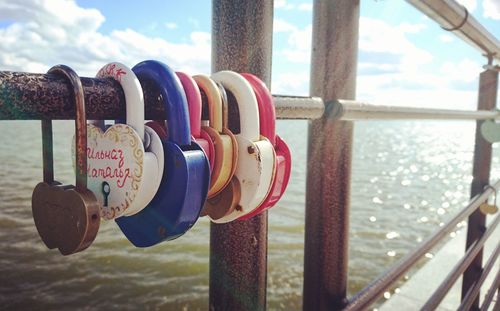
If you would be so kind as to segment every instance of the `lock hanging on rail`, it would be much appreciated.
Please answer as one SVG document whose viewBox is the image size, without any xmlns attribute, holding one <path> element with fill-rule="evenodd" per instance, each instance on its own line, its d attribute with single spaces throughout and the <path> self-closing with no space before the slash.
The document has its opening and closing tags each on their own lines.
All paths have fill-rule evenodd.
<svg viewBox="0 0 500 311">
<path fill-rule="evenodd" d="M 32 196 L 32 209 L 35 225 L 42 240 L 49 249 L 58 248 L 63 255 L 67 255 L 81 251 L 87 248 L 94 240 L 100 227 L 99 204 L 94 193 L 87 188 L 87 133 L 83 87 L 77 74 L 69 67 L 62 65 L 58 65 L 51 68 L 47 73 L 64 75 L 72 84 L 76 107 L 75 127 L 76 131 L 76 186 L 70 185 L 64 185 L 54 180 L 52 141 L 52 120 L 42 120 L 43 168 L 44 180 L 35 187 Z"/>
<path fill-rule="evenodd" d="M 493 204 L 489 204 L 488 200 L 480 205 L 479 210 L 485 215 L 491 214 L 492 215 L 498 212 L 497 197 L 497 192 L 495 188 L 490 185 L 488 185 L 484 188 L 491 188 L 494 192 L 494 202 Z"/>
</svg>

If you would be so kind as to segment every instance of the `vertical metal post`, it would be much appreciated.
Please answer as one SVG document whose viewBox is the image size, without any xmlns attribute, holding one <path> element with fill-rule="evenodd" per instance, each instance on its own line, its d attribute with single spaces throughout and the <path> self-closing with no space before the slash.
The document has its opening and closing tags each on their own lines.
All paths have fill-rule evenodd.
<svg viewBox="0 0 500 311">
<path fill-rule="evenodd" d="M 336 121 L 331 118 L 333 105 L 327 105 L 324 116 L 320 119 L 310 122 L 307 168 L 306 219 L 305 236 L 304 285 L 303 310 L 338 310 L 346 303 L 348 258 L 349 204 L 351 172 L 351 155 L 353 124 L 348 121 Z M 311 78 L 311 95 L 322 97 L 326 103 L 338 98 L 354 99 L 355 95 L 359 22 L 359 0 L 314 0 Z"/>
<path fill-rule="evenodd" d="M 267 272 L 267 212 L 246 221 L 237 221 L 227 224 L 211 224 L 210 253 L 210 285 L 209 296 L 210 310 L 265 310 L 266 306 Z M 217 71 L 226 69 L 238 72 L 249 72 L 256 75 L 269 85 L 271 76 L 273 1 L 269 0 L 235 1 L 231 0 L 212 0 L 212 71 Z"/>
<path fill-rule="evenodd" d="M 484 121 L 477 121 L 476 130 L 474 158 L 473 161 L 473 178 L 471 186 L 471 198 L 483 191 L 485 186 L 489 184 L 490 173 L 492 153 L 492 148 L 490 143 L 483 139 L 480 129 L 481 125 Z M 480 74 L 478 97 L 478 110 L 491 110 L 495 108 L 497 99 L 498 83 L 498 71 L 488 69 Z M 473 243 L 481 237 L 485 230 L 485 223 L 486 217 L 477 209 L 468 219 L 466 250 Z M 469 290 L 480 277 L 482 270 L 482 262 L 483 252 L 481 250 L 467 270 L 464 273 L 462 287 L 462 301 Z M 479 308 L 479 300 L 480 294 L 471 307 L 474 311 Z"/>
</svg>

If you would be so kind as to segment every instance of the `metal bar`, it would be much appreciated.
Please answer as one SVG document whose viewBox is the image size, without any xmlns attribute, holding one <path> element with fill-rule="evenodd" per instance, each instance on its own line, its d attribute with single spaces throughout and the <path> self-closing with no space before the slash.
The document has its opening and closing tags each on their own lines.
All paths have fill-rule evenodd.
<svg viewBox="0 0 500 311">
<path fill-rule="evenodd" d="M 434 234 L 405 256 L 362 290 L 352 297 L 349 303 L 344 310 L 363 310 L 367 308 L 379 298 L 395 281 L 401 277 L 423 256 L 450 232 L 455 229 L 456 225 L 462 221 L 471 214 L 495 192 L 489 187 L 471 200 L 468 205 L 446 224 L 438 229 Z M 493 185 L 497 192 L 500 187 L 500 180 Z"/>
<path fill-rule="evenodd" d="M 353 122 L 335 120 L 332 116 L 333 106 L 327 105 L 323 117 L 309 123 L 309 139 L 307 163 L 307 176 L 305 230 L 303 306 L 303 310 L 339 310 L 346 304 L 348 260 L 349 220 L 349 210 Z M 327 102 L 337 98 L 355 99 L 359 19 L 360 8 L 359 0 L 315 0 L 313 6 L 313 29 L 310 94 L 314 96 L 319 96 Z"/>
<path fill-rule="evenodd" d="M 487 311 L 500 286 L 500 269 L 499 269 L 493 281 L 491 286 L 486 295 L 481 306 L 481 307 L 480 311 Z M 500 301 L 498 294 L 497 296 L 497 300 L 495 306 L 492 310 L 499 310 L 499 305 L 498 305 Z"/>
<path fill-rule="evenodd" d="M 406 0 L 423 13 L 436 22 L 445 29 L 451 30 L 458 36 L 466 42 L 487 56 L 500 60 L 500 42 L 487 30 L 461 5 L 455 1 L 451 0 Z"/>
<path fill-rule="evenodd" d="M 295 96 L 273 95 L 273 101 L 275 106 L 277 118 L 282 119 L 317 119 L 322 117 L 325 110 L 325 106 L 323 100 L 319 97 L 305 97 Z"/>
<path fill-rule="evenodd" d="M 481 274 L 481 276 L 476 282 L 473 287 L 469 290 L 467 294 L 464 298 L 461 304 L 457 310 L 461 311 L 465 311 L 470 310 L 473 302 L 478 295 L 481 287 L 494 266 L 498 257 L 500 253 L 500 243 L 498 243 L 494 251 L 488 260 Z M 493 285 L 495 282 L 493 280 Z"/>
<path fill-rule="evenodd" d="M 339 108 L 335 107 L 335 117 L 344 120 L 357 120 L 376 119 L 383 120 L 412 119 L 418 119 L 422 120 L 426 119 L 455 120 L 477 120 L 500 119 L 500 112 L 497 111 L 485 110 L 472 111 L 462 110 L 436 109 L 430 108 L 404 107 L 375 105 L 356 101 L 338 100 L 333 106 L 340 106 Z"/>
<path fill-rule="evenodd" d="M 453 268 L 441 284 L 434 292 L 427 302 L 424 305 L 420 310 L 436 310 L 442 300 L 456 281 L 471 264 L 479 253 L 482 252 L 484 244 L 494 231 L 495 231 L 496 227 L 500 221 L 500 215 L 497 216 L 486 231 L 484 233 L 479 240 L 476 240 L 467 251 L 462 258 Z M 477 282 L 480 278 L 479 276 L 475 281 Z M 462 300 L 463 302 L 466 295 L 465 294 Z M 469 304 L 472 305 L 474 301 Z"/>
<path fill-rule="evenodd" d="M 209 310 L 265 310 L 266 306 L 267 274 L 267 211 L 259 215 L 244 221 L 237 221 L 226 224 L 211 224 L 210 245 L 210 269 Z M 273 0 L 242 1 L 224 0 L 213 0 L 212 5 L 212 71 L 227 70 L 242 72 L 250 72 L 258 76 L 269 86 L 271 73 L 273 14 Z M 232 116 L 229 124 L 231 128 L 231 121 L 239 120 L 238 113 L 231 112 L 231 108 L 237 105 L 230 105 L 229 112 Z"/>
<path fill-rule="evenodd" d="M 475 120 L 500 119 L 500 112 L 486 110 L 470 111 L 376 105 L 352 100 L 339 99 L 325 103 L 321 97 L 306 97 L 283 95 L 273 95 L 277 119 L 317 119 L 322 117 L 327 109 L 330 118 L 349 121 L 354 120 L 377 119 L 391 120 L 402 119 L 446 119 Z M 75 114 L 74 107 L 68 104 L 72 100 L 68 81 L 57 76 L 44 74 L 35 74 L 19 72 L 0 72 L 0 120 L 36 120 L 45 119 L 62 120 L 74 119 Z M 118 83 L 111 78 L 101 79 L 81 77 L 85 94 L 87 118 L 92 120 L 115 119 L 123 119 L 125 115 L 125 101 L 122 89 Z M 142 83 L 146 104 L 146 119 L 158 119 L 158 116 L 164 116 L 164 106 L 158 99 L 159 91 L 147 82 Z"/>
<path fill-rule="evenodd" d="M 477 121 L 476 128 L 475 146 L 473 162 L 473 170 L 472 174 L 473 178 L 471 185 L 471 198 L 481 192 L 489 182 L 491 166 L 492 152 L 492 145 L 484 139 L 480 130 L 483 121 Z M 478 110 L 491 110 L 495 108 L 497 102 L 498 72 L 493 70 L 486 70 L 480 74 L 478 96 Z M 472 244 L 481 237 L 484 231 L 486 219 L 485 215 L 478 210 L 472 214 L 468 219 L 467 234 L 465 249 L 469 249 Z M 466 294 L 480 276 L 482 269 L 482 251 L 480 251 L 470 267 L 468 267 L 463 276 L 461 297 L 463 301 Z M 476 310 L 479 306 L 479 299 L 476 299 L 471 307 Z"/>
</svg>

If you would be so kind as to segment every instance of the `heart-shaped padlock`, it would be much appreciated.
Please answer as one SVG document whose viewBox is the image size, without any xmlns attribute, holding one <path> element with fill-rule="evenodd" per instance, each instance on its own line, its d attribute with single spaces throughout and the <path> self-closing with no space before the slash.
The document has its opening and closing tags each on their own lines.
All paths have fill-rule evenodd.
<svg viewBox="0 0 500 311">
<path fill-rule="evenodd" d="M 154 130 L 144 125 L 144 101 L 141 85 L 134 73 L 126 66 L 117 62 L 106 64 L 98 73 L 96 78 L 112 78 L 119 82 L 124 92 L 126 104 L 126 124 L 116 124 L 106 129 L 104 133 L 97 126 L 89 125 L 88 136 L 89 188 L 94 191 L 101 205 L 101 216 L 106 219 L 113 219 L 124 215 L 128 216 L 139 212 L 151 201 L 160 185 L 164 163 L 164 153 L 160 138 Z M 101 123 L 101 128 L 105 124 Z"/>
<path fill-rule="evenodd" d="M 498 212 L 497 199 L 497 191 L 493 186 L 489 185 L 488 185 L 484 188 L 491 188 L 494 192 L 494 202 L 495 203 L 491 204 L 487 201 L 483 203 L 479 206 L 479 210 L 485 215 L 491 214 L 492 215 Z"/>
<path fill-rule="evenodd" d="M 62 65 L 58 65 L 51 68 L 47 73 L 52 74 L 60 74 L 70 80 L 75 99 L 76 113 L 75 121 L 76 135 L 76 186 L 70 185 L 64 185 L 54 180 L 52 144 L 52 120 L 42 120 L 42 136 L 44 181 L 38 184 L 35 188 L 32 195 L 32 211 L 35 224 L 41 239 L 49 249 L 58 248 L 62 255 L 67 255 L 84 250 L 94 241 L 100 226 L 99 205 L 95 196 L 87 187 L 87 163 L 86 159 L 87 139 L 84 96 L 82 84 L 77 74 L 69 67 Z"/>
<path fill-rule="evenodd" d="M 238 106 L 240 121 L 240 132 L 236 134 L 236 138 L 238 145 L 238 160 L 235 175 L 239 179 L 241 190 L 241 197 L 238 206 L 228 215 L 227 215 L 213 222 L 222 223 L 232 221 L 251 212 L 259 206 L 265 199 L 270 189 L 273 178 L 275 162 L 276 156 L 272 144 L 264 137 L 260 137 L 259 126 L 259 116 L 257 100 L 251 86 L 247 80 L 237 73 L 232 71 L 221 71 L 212 75 L 213 80 L 221 83 L 227 92 L 232 94 Z"/>
<path fill-rule="evenodd" d="M 132 69 L 142 83 L 147 81 L 160 94 L 155 99 L 161 100 L 165 106 L 167 122 L 168 139 L 162 140 L 165 157 L 165 163 L 162 181 L 157 193 L 151 202 L 140 212 L 132 216 L 120 217 L 115 220 L 122 231 L 135 246 L 142 247 L 151 246 L 163 241 L 173 239 L 183 234 L 192 227 L 198 218 L 202 207 L 206 199 L 210 180 L 210 168 L 208 160 L 200 146 L 191 140 L 187 102 L 180 80 L 170 68 L 161 62 L 151 60 L 139 63 Z"/>
<path fill-rule="evenodd" d="M 215 162 L 211 177 L 211 186 L 208 194 L 208 198 L 201 215 L 203 216 L 207 215 L 213 220 L 219 219 L 230 213 L 236 207 L 239 202 L 240 196 L 240 187 L 237 178 L 233 177 L 236 168 L 238 152 L 238 148 L 236 138 L 227 127 L 228 120 L 227 97 L 224 89 L 207 76 L 203 75 L 198 75 L 193 77 L 205 99 L 209 117 L 209 126 L 203 126 L 203 129 L 210 135 L 215 147 Z"/>
<path fill-rule="evenodd" d="M 256 96 L 259 108 L 260 130 L 260 134 L 268 139 L 273 145 L 275 150 L 276 156 L 275 174 L 271 189 L 263 203 L 256 209 L 252 212 L 240 218 L 240 220 L 244 220 L 250 218 L 275 205 L 283 195 L 285 191 L 289 181 L 291 170 L 291 153 L 286 143 L 275 133 L 275 109 L 272 100 L 272 96 L 264 82 L 254 75 L 247 73 L 240 74 L 251 84 Z"/>
<path fill-rule="evenodd" d="M 181 72 L 175 72 L 180 80 L 186 95 L 190 119 L 190 128 L 192 137 L 196 143 L 202 147 L 210 163 L 211 172 L 213 169 L 215 152 L 214 148 L 214 144 L 206 131 L 201 126 L 202 104 L 201 94 L 193 78 L 185 73 Z"/>
</svg>

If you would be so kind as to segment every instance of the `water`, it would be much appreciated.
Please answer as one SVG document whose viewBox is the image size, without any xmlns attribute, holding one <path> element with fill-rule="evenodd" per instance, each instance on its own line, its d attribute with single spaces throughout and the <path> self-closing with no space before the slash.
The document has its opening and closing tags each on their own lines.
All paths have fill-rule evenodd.
<svg viewBox="0 0 500 311">
<path fill-rule="evenodd" d="M 0 126 L 0 244 L 0 309 L 121 309 L 207 310 L 208 306 L 208 253 L 209 221 L 201 218 L 193 229 L 181 238 L 146 249 L 135 248 L 126 240 L 113 222 L 103 222 L 97 239 L 87 251 L 64 258 L 56 251 L 47 250 L 38 237 L 31 215 L 30 201 L 33 187 L 41 180 L 41 147 L 39 122 L 1 121 Z M 474 130 L 474 122 L 371 122 L 356 122 L 354 139 L 350 241 L 349 292 L 353 293 L 360 289 L 448 219 L 468 200 L 471 177 Z M 278 123 L 278 131 L 291 147 L 294 162 L 290 185 L 280 204 L 269 213 L 268 310 L 301 310 L 302 295 L 306 150 L 307 142 L 307 121 L 286 121 Z M 56 179 L 73 184 L 70 153 L 70 141 L 73 130 L 72 122 L 55 122 L 55 155 Z M 493 176 L 498 178 L 498 158 L 495 151 Z"/>
</svg>

